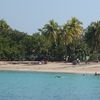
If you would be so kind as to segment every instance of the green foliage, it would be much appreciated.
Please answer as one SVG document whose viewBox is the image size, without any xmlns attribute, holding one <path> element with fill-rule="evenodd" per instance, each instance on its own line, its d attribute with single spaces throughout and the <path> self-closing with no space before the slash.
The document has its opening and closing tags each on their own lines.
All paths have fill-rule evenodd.
<svg viewBox="0 0 100 100">
<path fill-rule="evenodd" d="M 72 61 L 78 58 L 82 61 L 84 61 L 86 57 L 86 55 L 90 55 L 90 60 L 96 59 L 94 54 L 96 54 L 100 53 L 100 22 L 95 22 L 89 25 L 85 32 L 84 31 L 82 25 L 82 23 L 76 18 L 74 17 L 70 20 L 69 20 L 63 25 L 62 26 L 58 25 L 58 23 L 53 20 L 50 20 L 49 23 L 45 24 L 41 30 L 40 28 L 38 32 L 33 34 L 34 35 L 28 35 L 27 33 L 21 32 L 17 30 L 13 30 L 6 22 L 5 20 L 0 20 L 0 60 L 37 60 L 45 58 L 43 57 L 48 57 L 49 60 L 54 61 L 60 61 L 64 60 L 64 58 L 68 57 L 68 61 Z M 100 58 L 100 56 L 97 57 Z M 92 53 L 93 55 L 90 54 Z"/>
<path fill-rule="evenodd" d="M 100 61 L 100 54 L 91 54 L 89 58 L 89 61 L 93 61 L 97 62 Z"/>
<path fill-rule="evenodd" d="M 86 30 L 85 35 L 85 40 L 89 47 L 91 48 L 91 52 L 93 53 L 94 52 L 98 52 L 99 54 L 100 50 L 100 21 L 96 21 L 98 22 L 92 22 L 88 27 Z"/>
</svg>

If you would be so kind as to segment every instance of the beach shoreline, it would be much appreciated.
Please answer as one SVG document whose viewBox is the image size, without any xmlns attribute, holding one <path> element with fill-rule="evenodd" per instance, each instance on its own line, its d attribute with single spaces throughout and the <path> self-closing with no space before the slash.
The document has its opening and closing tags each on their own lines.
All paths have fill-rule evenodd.
<svg viewBox="0 0 100 100">
<path fill-rule="evenodd" d="M 93 74 L 97 73 L 100 74 L 100 63 L 90 63 L 88 64 L 82 63 L 78 65 L 72 65 L 71 63 L 57 62 L 48 62 L 48 64 L 28 64 L 30 63 L 26 64 L 12 64 L 8 62 L 2 61 L 0 63 L 0 71 L 20 71 L 25 72 L 23 71 L 36 72 L 45 72 L 60 73 L 64 73 L 79 74 Z"/>
</svg>

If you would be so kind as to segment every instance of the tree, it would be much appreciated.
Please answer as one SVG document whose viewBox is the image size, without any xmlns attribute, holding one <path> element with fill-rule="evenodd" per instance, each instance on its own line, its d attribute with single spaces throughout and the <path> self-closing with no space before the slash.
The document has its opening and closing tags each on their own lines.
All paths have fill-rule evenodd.
<svg viewBox="0 0 100 100">
<path fill-rule="evenodd" d="M 41 29 L 40 30 L 44 36 L 52 42 L 56 44 L 57 34 L 58 29 L 58 25 L 54 20 L 50 20 L 48 24 L 45 24 L 43 28 Z"/>
<path fill-rule="evenodd" d="M 69 55 L 67 53 L 67 48 L 70 48 L 68 47 L 69 45 L 69 44 L 73 43 L 74 47 L 73 49 L 75 49 L 75 45 L 78 43 L 76 42 L 79 38 L 80 40 L 81 35 L 83 31 L 82 23 L 77 19 L 74 17 L 66 23 L 63 27 L 62 32 L 62 36 L 64 41 L 65 49 L 65 53 L 66 51 L 65 56 Z"/>
<path fill-rule="evenodd" d="M 46 40 L 49 44 L 50 45 L 52 46 L 49 48 L 48 47 L 48 52 L 50 56 L 54 56 L 53 57 L 51 57 L 55 59 L 57 54 L 56 55 L 57 51 L 56 49 L 58 49 L 58 47 L 60 44 L 60 33 L 59 28 L 60 28 L 58 24 L 58 23 L 53 20 L 50 20 L 48 24 L 45 24 L 43 28 L 38 30 L 40 31 L 40 32 L 43 36 L 44 34 L 44 36 Z"/>
<path fill-rule="evenodd" d="M 7 31 L 11 29 L 9 25 L 8 25 L 4 19 L 1 19 L 0 22 L 0 33 L 2 30 Z"/>
<path fill-rule="evenodd" d="M 96 21 L 98 22 L 92 22 L 88 27 L 86 30 L 85 35 L 85 40 L 88 45 L 91 49 L 92 54 L 93 53 L 96 52 L 100 52 L 100 21 Z"/>
</svg>

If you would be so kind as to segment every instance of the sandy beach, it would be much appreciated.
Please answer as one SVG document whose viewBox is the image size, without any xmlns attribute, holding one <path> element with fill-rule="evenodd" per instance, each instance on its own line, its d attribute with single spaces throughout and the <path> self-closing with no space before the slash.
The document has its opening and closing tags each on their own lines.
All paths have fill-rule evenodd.
<svg viewBox="0 0 100 100">
<path fill-rule="evenodd" d="M 6 62 L 0 62 L 0 71 L 26 71 L 41 72 L 54 72 L 69 73 L 76 73 L 89 74 L 87 73 L 92 74 L 96 73 L 94 72 L 100 73 L 100 63 L 90 63 L 88 64 L 82 63 L 78 65 L 72 65 L 71 63 L 57 62 L 49 62 L 48 64 L 44 64 L 38 65 L 40 64 L 36 65 L 38 64 L 34 65 L 36 64 L 13 64 Z"/>
</svg>

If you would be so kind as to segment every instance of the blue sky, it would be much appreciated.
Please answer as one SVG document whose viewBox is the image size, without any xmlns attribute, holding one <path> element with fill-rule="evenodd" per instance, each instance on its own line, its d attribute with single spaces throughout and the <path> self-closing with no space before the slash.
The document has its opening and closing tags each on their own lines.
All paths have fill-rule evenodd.
<svg viewBox="0 0 100 100">
<path fill-rule="evenodd" d="M 59 23 L 61 25 L 63 24 L 72 17 L 74 16 L 78 18 L 79 20 L 83 22 L 84 26 L 85 27 L 86 27 L 93 21 L 95 21 L 100 20 L 100 0 L 0 0 L 0 19 L 5 19 L 10 26 L 14 29 L 16 29 L 20 31 L 29 32 L 27 33 L 31 34 L 35 32 L 45 24 L 51 19 L 53 19 Z"/>
</svg>

